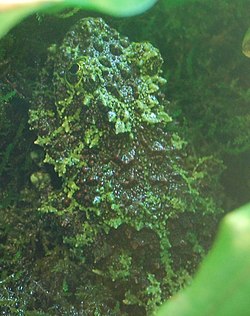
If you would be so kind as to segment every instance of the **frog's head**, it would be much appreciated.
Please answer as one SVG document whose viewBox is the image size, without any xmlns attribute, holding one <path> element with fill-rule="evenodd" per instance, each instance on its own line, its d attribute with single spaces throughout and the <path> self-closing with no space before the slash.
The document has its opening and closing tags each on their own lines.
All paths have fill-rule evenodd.
<svg viewBox="0 0 250 316">
<path fill-rule="evenodd" d="M 93 116 L 100 111 L 106 114 L 101 119 L 112 123 L 116 134 L 127 132 L 131 133 L 133 127 L 142 121 L 159 122 L 162 118 L 157 119 L 157 114 L 151 110 L 159 105 L 157 97 L 159 86 L 166 81 L 158 75 L 161 71 L 162 59 L 158 50 L 148 43 L 130 43 L 126 37 L 122 37 L 117 31 L 111 28 L 100 18 L 86 18 L 79 21 L 66 35 L 55 56 L 53 79 L 56 105 L 60 114 L 72 116 L 72 114 L 82 108 L 92 109 L 88 115 Z"/>
<path fill-rule="evenodd" d="M 62 44 L 57 51 L 55 63 L 54 82 L 56 87 L 55 91 L 58 92 L 58 101 L 62 98 L 71 98 L 75 95 L 82 95 L 87 100 L 91 99 L 96 90 L 101 89 L 103 94 L 113 83 L 118 81 L 121 82 L 123 78 L 119 69 L 123 64 L 123 68 L 127 68 L 127 77 L 131 73 L 127 63 L 124 59 L 124 51 L 129 45 L 129 41 L 125 38 L 121 38 L 117 31 L 112 29 L 100 18 L 87 18 L 79 21 L 66 35 Z"/>
</svg>

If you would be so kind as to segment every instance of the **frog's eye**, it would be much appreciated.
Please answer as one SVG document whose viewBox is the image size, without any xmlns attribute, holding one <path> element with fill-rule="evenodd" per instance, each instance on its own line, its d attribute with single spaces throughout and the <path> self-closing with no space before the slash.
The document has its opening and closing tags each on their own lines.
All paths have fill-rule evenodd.
<svg viewBox="0 0 250 316">
<path fill-rule="evenodd" d="M 70 67 L 69 72 L 71 75 L 76 75 L 79 70 L 80 67 L 79 66 L 76 62 L 75 64 L 74 64 Z"/>
<path fill-rule="evenodd" d="M 78 76 L 77 75 L 79 71 L 80 67 L 78 63 L 73 63 L 67 71 L 66 76 L 66 80 L 67 78 L 68 83 L 72 84 L 76 84 L 79 80 Z"/>
</svg>

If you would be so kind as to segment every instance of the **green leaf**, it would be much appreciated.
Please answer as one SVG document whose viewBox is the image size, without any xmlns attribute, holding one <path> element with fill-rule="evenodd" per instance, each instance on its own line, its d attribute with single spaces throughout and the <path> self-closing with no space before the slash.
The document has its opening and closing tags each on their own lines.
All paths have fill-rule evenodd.
<svg viewBox="0 0 250 316">
<path fill-rule="evenodd" d="M 1 12 L 0 10 L 0 38 L 2 38 L 7 32 L 24 18 L 30 14 L 31 14 L 40 6 L 35 5 L 31 5 L 27 7 L 17 8 L 12 10 L 8 10 L 4 12 Z"/>
<path fill-rule="evenodd" d="M 59 11 L 66 8 L 71 7 L 75 7 L 84 9 L 97 11 L 115 16 L 129 16 L 141 13 L 151 7 L 157 0 L 87 0 L 25 0 L 16 0 L 2 1 L 0 0 L 0 38 L 4 36 L 9 30 L 17 24 L 23 19 L 32 13 L 40 11 L 51 12 Z"/>
<path fill-rule="evenodd" d="M 93 10 L 98 11 L 116 16 L 129 16 L 141 13 L 145 11 L 151 7 L 158 0 L 81 0 L 64 0 L 65 4 L 69 6 L 74 6 Z"/>
<path fill-rule="evenodd" d="M 249 300 L 250 286 L 250 203 L 225 216 L 221 224 L 217 238 L 211 251 L 203 262 L 199 270 L 190 287 L 186 288 L 162 306 L 156 315 L 159 316 L 212 316 L 236 316 L 234 315 L 246 316 L 250 315 L 250 300 Z"/>
<path fill-rule="evenodd" d="M 164 0 L 165 7 L 168 8 L 172 8 L 187 4 L 188 3 L 192 3 L 200 0 Z"/>
<path fill-rule="evenodd" d="M 250 27 L 245 34 L 243 39 L 242 46 L 242 51 L 245 56 L 250 58 Z"/>
</svg>

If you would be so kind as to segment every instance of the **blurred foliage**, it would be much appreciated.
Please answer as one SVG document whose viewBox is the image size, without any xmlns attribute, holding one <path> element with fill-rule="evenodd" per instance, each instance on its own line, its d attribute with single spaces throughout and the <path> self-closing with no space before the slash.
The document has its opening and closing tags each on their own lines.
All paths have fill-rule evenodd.
<svg viewBox="0 0 250 316">
<path fill-rule="evenodd" d="M 209 254 L 202 263 L 190 286 L 181 291 L 168 302 L 164 304 L 156 314 L 158 316 L 169 316 L 173 315 L 180 316 L 200 316 L 198 315 L 231 316 L 238 315 L 245 316 L 249 315 L 250 305 L 248 298 L 250 289 L 249 273 L 250 259 L 250 203 L 227 215 L 223 220 L 220 226 L 217 238 Z"/>
<path fill-rule="evenodd" d="M 6 83 L 7 84 L 0 84 L 0 138 L 1 136 L 0 148 L 0 208 L 3 208 L 10 203 L 15 202 L 19 194 L 19 190 L 22 185 L 26 170 L 29 165 L 29 160 L 26 156 L 29 150 L 30 141 L 27 137 L 28 124 L 27 123 L 27 108 L 24 103 L 22 97 L 20 97 L 15 89 Z M 19 125 L 15 125 L 17 121 Z"/>
<path fill-rule="evenodd" d="M 245 34 L 242 42 L 242 51 L 245 56 L 250 57 L 250 27 Z"/>
<path fill-rule="evenodd" d="M 41 11 L 48 13 L 53 13 L 64 10 L 68 8 L 81 8 L 87 10 L 92 10 L 116 16 L 128 16 L 138 14 L 143 12 L 153 5 L 157 0 L 122 0 L 118 1 L 114 0 L 103 0 L 99 1 L 93 0 L 50 0 L 46 1 L 42 0 L 38 0 L 28 1 L 24 0 L 20 1 L 13 0 L 11 1 L 0 1 L 0 38 L 4 36 L 9 30 L 23 19 L 29 15 L 33 13 Z"/>
</svg>

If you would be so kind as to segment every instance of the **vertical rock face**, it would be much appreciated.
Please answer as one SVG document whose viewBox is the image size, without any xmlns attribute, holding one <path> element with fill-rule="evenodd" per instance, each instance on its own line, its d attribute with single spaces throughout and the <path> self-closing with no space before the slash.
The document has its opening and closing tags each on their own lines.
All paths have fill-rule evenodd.
<svg viewBox="0 0 250 316">
<path fill-rule="evenodd" d="M 133 43 L 108 26 L 99 18 L 86 18 L 79 21 L 66 35 L 60 47 L 51 47 L 47 65 L 42 72 L 40 88 L 34 94 L 34 105 L 30 112 L 30 127 L 39 135 L 35 143 L 43 147 L 45 154 L 44 163 L 52 165 L 60 180 L 60 185 L 41 185 L 40 212 L 50 213 L 60 228 L 63 242 L 67 245 L 69 253 L 68 260 L 78 260 L 85 268 L 79 280 L 89 280 L 84 287 L 76 284 L 78 298 L 84 295 L 85 301 L 83 308 L 87 315 L 114 315 L 145 315 L 145 311 L 150 312 L 165 298 L 175 290 L 197 263 L 210 236 L 206 235 L 214 221 L 214 206 L 212 197 L 204 195 L 209 181 L 208 173 L 213 162 L 209 158 L 198 161 L 188 157 L 184 141 L 170 131 L 171 118 L 167 113 L 167 103 L 160 89 L 167 81 L 161 77 L 162 59 L 158 50 L 148 43 Z"/>
</svg>

